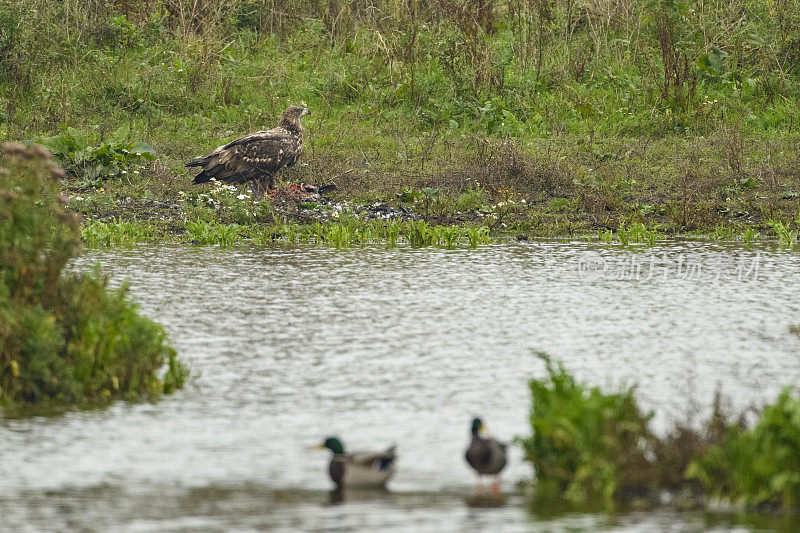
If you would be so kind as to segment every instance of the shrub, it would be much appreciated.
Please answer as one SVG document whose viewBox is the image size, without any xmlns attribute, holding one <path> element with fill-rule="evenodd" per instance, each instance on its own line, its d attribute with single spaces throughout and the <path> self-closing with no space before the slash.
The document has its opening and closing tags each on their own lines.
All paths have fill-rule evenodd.
<svg viewBox="0 0 800 533">
<path fill-rule="evenodd" d="M 709 494 L 748 506 L 796 508 L 800 505 L 800 401 L 792 395 L 792 388 L 788 387 L 783 390 L 774 404 L 765 407 L 754 427 L 745 430 L 741 424 L 730 424 L 725 438 L 691 463 L 686 476 L 699 480 Z"/>
<path fill-rule="evenodd" d="M 77 252 L 80 241 L 80 229 L 77 216 L 60 205 L 58 187 L 65 173 L 49 160 L 49 154 L 40 147 L 6 143 L 0 173 L 0 403 L 7 405 L 40 403 L 83 404 L 102 403 L 119 396 L 130 399 L 170 392 L 183 385 L 188 373 L 168 343 L 162 327 L 139 314 L 135 305 L 126 296 L 126 289 L 108 290 L 106 280 L 97 271 L 72 275 L 62 273 L 68 261 Z M 166 364 L 165 374 L 160 378 L 158 374 Z"/>
<path fill-rule="evenodd" d="M 579 383 L 559 364 L 554 364 L 546 354 L 537 354 L 546 364 L 547 377 L 528 381 L 532 397 L 530 416 L 532 435 L 521 440 L 526 460 L 531 461 L 536 471 L 537 490 L 543 495 L 559 496 L 575 502 L 598 501 L 609 503 L 621 496 L 630 496 L 648 493 L 653 488 L 654 466 L 647 458 L 651 453 L 655 439 L 647 428 L 651 415 L 642 414 L 630 389 L 615 393 L 605 393 L 596 387 L 588 387 Z"/>
<path fill-rule="evenodd" d="M 796 511 L 800 506 L 800 401 L 789 386 L 783 390 L 775 403 L 764 407 L 752 428 L 748 429 L 743 415 L 733 420 L 724 412 L 720 393 L 716 393 L 711 417 L 697 428 L 689 424 L 679 424 L 664 438 L 655 437 L 648 429 L 650 415 L 643 415 L 636 404 L 632 389 L 610 394 L 579 383 L 559 365 L 554 365 L 546 354 L 539 354 L 546 364 L 547 377 L 529 381 L 532 398 L 530 419 L 533 435 L 520 440 L 527 460 L 533 463 L 537 479 L 537 495 L 546 501 L 554 496 L 581 503 L 602 501 L 606 504 L 639 496 L 653 496 L 658 489 L 690 496 L 703 494 L 751 508 L 777 508 Z"/>
<path fill-rule="evenodd" d="M 687 476 L 686 473 L 691 462 L 725 439 L 733 427 L 722 395 L 719 388 L 715 393 L 710 417 L 698 426 L 690 420 L 677 423 L 670 433 L 657 441 L 654 450 L 658 467 L 656 484 L 659 488 L 688 496 L 702 495 L 702 487 L 698 480 Z M 744 427 L 741 417 L 736 423 L 736 427 Z"/>
</svg>

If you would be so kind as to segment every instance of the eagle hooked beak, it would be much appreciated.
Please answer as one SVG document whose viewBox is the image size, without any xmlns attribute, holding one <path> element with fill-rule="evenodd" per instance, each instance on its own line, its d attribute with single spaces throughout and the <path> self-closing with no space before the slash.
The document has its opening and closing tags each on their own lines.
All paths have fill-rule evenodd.
<svg viewBox="0 0 800 533">
<path fill-rule="evenodd" d="M 310 115 L 311 113 L 310 109 L 306 108 L 305 107 L 301 114 L 301 116 Z"/>
</svg>

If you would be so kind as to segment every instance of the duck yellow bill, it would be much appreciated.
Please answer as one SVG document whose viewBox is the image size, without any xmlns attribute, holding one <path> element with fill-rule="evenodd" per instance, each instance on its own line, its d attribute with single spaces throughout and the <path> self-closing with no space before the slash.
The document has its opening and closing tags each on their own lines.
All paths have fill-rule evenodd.
<svg viewBox="0 0 800 533">
<path fill-rule="evenodd" d="M 323 450 L 325 449 L 325 445 L 324 443 L 320 443 L 320 444 L 313 446 L 313 449 L 318 450 Z"/>
</svg>

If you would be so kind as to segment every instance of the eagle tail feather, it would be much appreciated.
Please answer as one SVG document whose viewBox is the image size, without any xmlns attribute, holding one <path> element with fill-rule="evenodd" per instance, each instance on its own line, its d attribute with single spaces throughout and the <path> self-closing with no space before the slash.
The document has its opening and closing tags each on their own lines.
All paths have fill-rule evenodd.
<svg viewBox="0 0 800 533">
<path fill-rule="evenodd" d="M 187 167 L 191 167 L 202 166 L 206 163 L 208 162 L 208 156 L 201 156 L 192 159 L 186 162 L 185 165 Z"/>
</svg>

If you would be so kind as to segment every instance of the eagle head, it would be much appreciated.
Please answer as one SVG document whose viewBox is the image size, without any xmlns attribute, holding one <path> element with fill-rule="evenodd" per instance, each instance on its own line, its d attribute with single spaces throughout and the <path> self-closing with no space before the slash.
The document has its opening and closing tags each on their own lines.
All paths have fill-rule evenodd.
<svg viewBox="0 0 800 533">
<path fill-rule="evenodd" d="M 310 110 L 303 106 L 296 106 L 296 105 L 288 108 L 282 113 L 279 126 L 294 132 L 300 132 L 302 128 L 301 127 L 300 118 L 310 114 Z"/>
<path fill-rule="evenodd" d="M 306 115 L 310 115 L 310 111 L 307 107 L 294 105 L 288 108 L 282 113 L 280 123 L 281 121 L 281 125 L 285 123 L 291 123 L 296 125 L 300 125 L 300 118 Z"/>
</svg>

